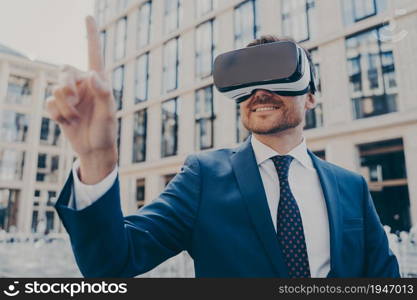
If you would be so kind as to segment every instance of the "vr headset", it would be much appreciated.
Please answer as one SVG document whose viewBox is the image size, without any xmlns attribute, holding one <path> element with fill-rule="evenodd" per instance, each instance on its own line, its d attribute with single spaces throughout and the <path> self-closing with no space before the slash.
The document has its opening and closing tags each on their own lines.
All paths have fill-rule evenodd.
<svg viewBox="0 0 417 300">
<path fill-rule="evenodd" d="M 216 88 L 220 92 L 239 103 L 249 98 L 254 91 L 258 89 L 265 89 L 280 95 L 287 96 L 291 96 L 302 95 L 308 92 L 315 93 L 316 89 L 315 77 L 311 68 L 305 51 L 293 42 L 289 41 L 280 41 L 253 46 L 224 53 L 217 56 L 214 62 L 213 77 Z"/>
</svg>

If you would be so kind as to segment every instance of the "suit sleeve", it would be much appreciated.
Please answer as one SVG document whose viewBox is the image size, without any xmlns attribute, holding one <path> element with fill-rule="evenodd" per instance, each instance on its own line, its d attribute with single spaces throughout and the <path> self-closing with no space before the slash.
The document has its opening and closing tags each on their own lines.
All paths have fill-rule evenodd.
<svg viewBox="0 0 417 300">
<path fill-rule="evenodd" d="M 365 179 L 362 177 L 363 186 L 364 208 L 365 252 L 365 272 L 364 277 L 383 278 L 395 278 L 400 277 L 399 266 L 396 257 L 390 249 L 387 237 L 375 208 Z"/>
<path fill-rule="evenodd" d="M 189 155 L 186 160 L 181 170 L 170 182 L 162 193 L 151 203 L 139 210 L 134 214 L 123 218 L 120 202 L 119 181 L 118 177 L 112 187 L 101 198 L 82 210 L 75 210 L 67 206 L 73 186 L 71 173 L 64 187 L 55 206 L 64 226 L 69 234 L 74 254 L 80 270 L 85 277 L 131 277 L 147 272 L 165 260 L 177 254 L 183 250 L 190 250 L 193 229 L 200 201 L 200 184 L 201 180 L 199 163 L 196 155 Z"/>
</svg>

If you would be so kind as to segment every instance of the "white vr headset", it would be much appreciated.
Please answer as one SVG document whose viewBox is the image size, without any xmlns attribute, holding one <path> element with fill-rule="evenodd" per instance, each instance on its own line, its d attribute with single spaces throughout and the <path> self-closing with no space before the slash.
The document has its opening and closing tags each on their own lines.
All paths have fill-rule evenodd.
<svg viewBox="0 0 417 300">
<path fill-rule="evenodd" d="M 216 57 L 214 64 L 213 77 L 216 88 L 223 94 L 239 103 L 249 98 L 254 91 L 258 89 L 265 89 L 280 95 L 289 96 L 303 95 L 308 92 L 315 93 L 316 89 L 315 77 L 311 68 L 305 51 L 293 42 L 289 41 L 282 41 L 263 44 L 240 49 L 224 53 Z"/>
</svg>

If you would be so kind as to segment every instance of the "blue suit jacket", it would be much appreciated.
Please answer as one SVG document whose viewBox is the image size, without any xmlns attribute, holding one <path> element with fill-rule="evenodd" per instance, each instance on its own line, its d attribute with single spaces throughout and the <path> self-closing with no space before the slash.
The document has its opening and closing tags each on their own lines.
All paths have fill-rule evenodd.
<svg viewBox="0 0 417 300">
<path fill-rule="evenodd" d="M 251 144 L 249 139 L 235 149 L 223 149 L 189 155 L 180 171 L 155 200 L 132 215 L 123 218 L 120 203 L 118 178 L 109 191 L 93 204 L 79 211 L 73 210 L 67 206 L 71 192 L 73 179 L 70 174 L 56 204 L 56 208 L 70 236 L 77 263 L 83 275 L 89 277 L 131 277 L 150 270 L 165 260 L 184 250 L 188 251 L 194 260 L 196 277 L 288 277 L 288 272 L 276 237 L 260 175 Z M 328 210 L 330 234 L 331 266 L 329 277 L 399 277 L 398 263 L 389 248 L 386 236 L 375 209 L 364 178 L 359 175 L 322 160 L 308 150 L 319 176 Z"/>
</svg>

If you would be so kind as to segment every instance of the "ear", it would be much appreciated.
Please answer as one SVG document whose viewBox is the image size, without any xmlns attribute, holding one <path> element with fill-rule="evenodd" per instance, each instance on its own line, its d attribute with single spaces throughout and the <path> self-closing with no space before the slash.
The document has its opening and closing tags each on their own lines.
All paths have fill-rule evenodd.
<svg viewBox="0 0 417 300">
<path fill-rule="evenodd" d="M 311 93 L 308 93 L 306 98 L 305 107 L 307 110 L 312 109 L 316 106 L 317 102 L 315 95 Z"/>
</svg>

